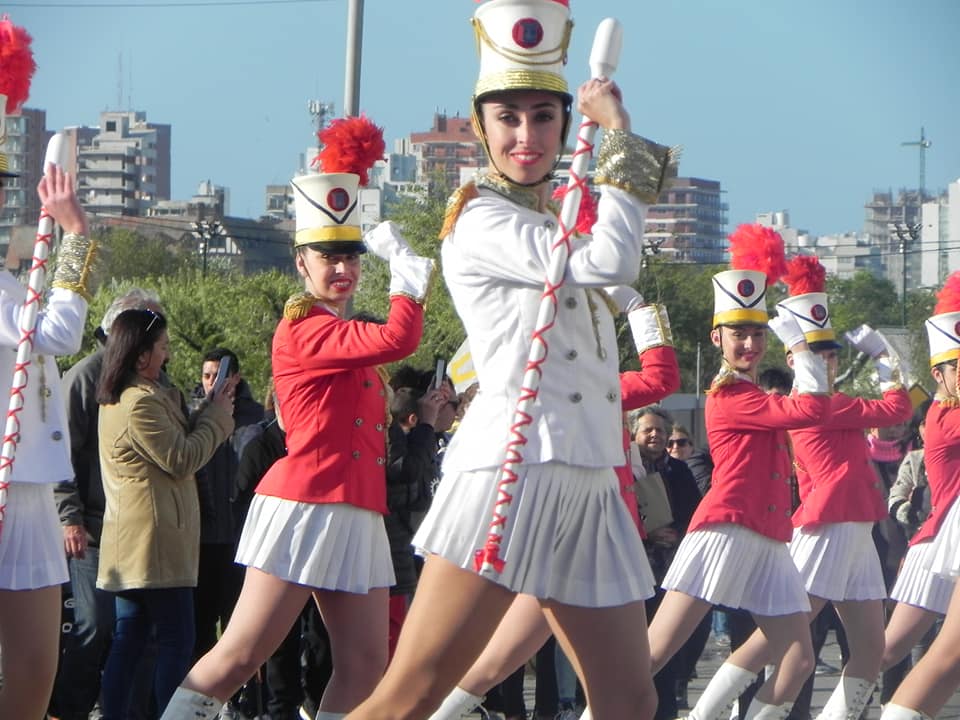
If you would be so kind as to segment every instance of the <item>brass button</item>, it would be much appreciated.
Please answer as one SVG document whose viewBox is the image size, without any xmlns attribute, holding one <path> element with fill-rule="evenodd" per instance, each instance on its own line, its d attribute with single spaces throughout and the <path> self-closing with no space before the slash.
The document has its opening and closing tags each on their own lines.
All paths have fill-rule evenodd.
<svg viewBox="0 0 960 720">
<path fill-rule="evenodd" d="M 573 349 L 571 349 L 571 350 L 567 352 L 566 357 L 569 360 L 574 360 L 577 358 L 578 354 L 577 350 Z"/>
<path fill-rule="evenodd" d="M 377 423 L 376 426 L 375 425 L 377 431 L 383 431 L 384 427 L 385 426 L 381 423 Z"/>
<path fill-rule="evenodd" d="M 360 451 L 358 450 L 354 450 L 352 453 L 352 457 L 355 459 L 359 459 L 360 457 Z"/>
<path fill-rule="evenodd" d="M 775 471 L 772 474 L 772 478 L 775 479 L 781 478 L 780 477 L 780 473 Z"/>
<path fill-rule="evenodd" d="M 360 426 L 363 424 L 363 419 L 358 417 L 358 418 L 355 419 L 355 425 L 359 427 Z"/>
<path fill-rule="evenodd" d="M 565 301 L 566 308 L 572 309 L 577 307 L 578 303 L 577 299 L 574 297 L 567 297 Z"/>
<path fill-rule="evenodd" d="M 613 391 L 609 391 L 606 395 L 607 400 L 611 402 L 613 402 L 617 400 L 617 394 Z"/>
<path fill-rule="evenodd" d="M 377 464 L 382 466 L 383 465 L 386 463 L 385 458 L 381 457 L 378 457 L 377 460 Z"/>
<path fill-rule="evenodd" d="M 569 397 L 570 401 L 574 403 L 579 403 L 582 399 L 582 395 L 578 392 L 573 392 Z"/>
<path fill-rule="evenodd" d="M 791 517 L 791 513 L 790 510 L 785 510 L 784 513 L 787 518 Z"/>
<path fill-rule="evenodd" d="M 555 222 L 549 219 L 544 222 L 544 227 L 551 230 L 555 228 L 556 226 Z"/>
<path fill-rule="evenodd" d="M 772 504 L 768 506 L 768 511 L 773 512 L 776 510 L 776 506 L 773 504 Z"/>
<path fill-rule="evenodd" d="M 369 380 L 364 380 L 363 382 L 363 386 L 366 387 L 370 387 L 374 384 Z"/>
<path fill-rule="evenodd" d="M 61 431 L 57 430 L 51 434 L 51 438 L 55 441 L 60 441 L 63 437 L 63 435 Z"/>
</svg>

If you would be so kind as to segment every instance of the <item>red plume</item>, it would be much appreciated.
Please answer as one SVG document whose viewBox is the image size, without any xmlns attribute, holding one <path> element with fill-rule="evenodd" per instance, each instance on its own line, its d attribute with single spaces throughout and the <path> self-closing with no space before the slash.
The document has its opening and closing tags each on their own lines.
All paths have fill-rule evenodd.
<svg viewBox="0 0 960 720">
<path fill-rule="evenodd" d="M 787 271 L 783 278 L 789 290 L 789 294 L 793 296 L 816 292 L 825 292 L 826 270 L 816 255 L 797 255 L 787 263 Z"/>
<path fill-rule="evenodd" d="M 596 201 L 590 193 L 582 190 L 575 228 L 581 234 L 590 234 L 598 216 L 598 209 Z M 563 185 L 556 188 L 552 194 L 552 198 L 562 204 L 563 200 L 566 195 L 568 190 L 568 186 Z"/>
<path fill-rule="evenodd" d="M 360 175 L 359 186 L 366 186 L 368 181 L 368 172 L 376 162 L 384 158 L 385 148 L 382 128 L 378 127 L 364 115 L 337 119 L 318 132 L 318 138 L 323 147 L 313 162 L 314 166 L 318 164 L 324 173 L 344 172 Z"/>
<path fill-rule="evenodd" d="M 729 236 L 731 264 L 731 269 L 761 271 L 767 276 L 767 287 L 773 284 L 787 272 L 782 236 L 772 229 L 758 224 L 742 224 Z"/>
<path fill-rule="evenodd" d="M 0 94 L 7 95 L 6 108 L 0 108 L 8 114 L 15 113 L 28 98 L 31 80 L 36 68 L 30 46 L 32 39 L 25 29 L 14 25 L 4 14 L 0 20 Z"/>
<path fill-rule="evenodd" d="M 936 295 L 937 301 L 936 305 L 933 311 L 934 315 L 950 312 L 960 311 L 960 271 L 953 273 L 947 278 L 943 287 Z"/>
</svg>

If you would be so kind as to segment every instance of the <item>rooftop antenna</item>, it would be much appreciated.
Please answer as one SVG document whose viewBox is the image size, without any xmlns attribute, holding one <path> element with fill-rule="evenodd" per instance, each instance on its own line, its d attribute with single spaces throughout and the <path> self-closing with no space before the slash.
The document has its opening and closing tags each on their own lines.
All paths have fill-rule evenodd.
<svg viewBox="0 0 960 720">
<path fill-rule="evenodd" d="M 123 107 L 123 73 L 122 52 L 118 52 L 118 63 L 117 86 L 117 101 L 116 110 L 120 111 Z"/>
<path fill-rule="evenodd" d="M 925 200 L 925 151 L 932 146 L 932 142 L 925 137 L 925 132 L 924 127 L 921 127 L 920 139 L 917 141 L 906 141 L 901 143 L 902 146 L 916 146 L 919 150 L 919 195 L 921 205 Z"/>
</svg>

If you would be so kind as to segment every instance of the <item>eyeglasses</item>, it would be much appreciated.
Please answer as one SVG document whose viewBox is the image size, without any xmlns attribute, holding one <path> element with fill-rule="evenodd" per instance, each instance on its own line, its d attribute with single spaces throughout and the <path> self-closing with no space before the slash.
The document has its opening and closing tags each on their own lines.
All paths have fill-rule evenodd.
<svg viewBox="0 0 960 720">
<path fill-rule="evenodd" d="M 673 439 L 669 439 L 666 444 L 669 447 L 677 446 L 678 447 L 685 447 L 690 444 L 690 440 L 686 438 L 677 438 Z"/>
</svg>

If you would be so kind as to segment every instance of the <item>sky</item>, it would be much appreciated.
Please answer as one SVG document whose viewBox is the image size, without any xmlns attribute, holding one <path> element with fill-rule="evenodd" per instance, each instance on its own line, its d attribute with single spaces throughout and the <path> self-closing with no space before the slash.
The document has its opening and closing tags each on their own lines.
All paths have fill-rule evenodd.
<svg viewBox="0 0 960 720">
<path fill-rule="evenodd" d="M 566 75 L 572 87 L 588 78 L 587 62 L 594 31 L 603 17 L 616 17 L 624 26 L 624 46 L 617 74 L 634 131 L 664 144 L 684 146 L 680 174 L 721 181 L 729 205 L 728 230 L 764 211 L 789 210 L 791 225 L 818 235 L 861 230 L 865 204 L 874 192 L 918 187 L 920 151 L 900 143 L 919 140 L 921 126 L 932 145 L 926 153 L 926 189 L 939 191 L 960 177 L 960 7 L 957 0 L 611 0 L 570 0 L 575 24 Z M 47 110 L 47 128 L 97 124 L 102 110 L 145 110 L 149 121 L 172 125 L 172 198 L 188 199 L 204 179 L 229 188 L 232 215 L 255 217 L 263 212 L 265 185 L 287 183 L 297 169 L 299 156 L 314 141 L 308 100 L 332 101 L 342 115 L 348 0 L 0 0 L 0 9 L 33 34 L 37 70 L 27 106 Z M 395 139 L 430 128 L 435 111 L 466 115 L 478 65 L 469 19 L 477 4 L 471 0 L 365 0 L 360 109 L 384 128 L 389 152 Z"/>
</svg>

